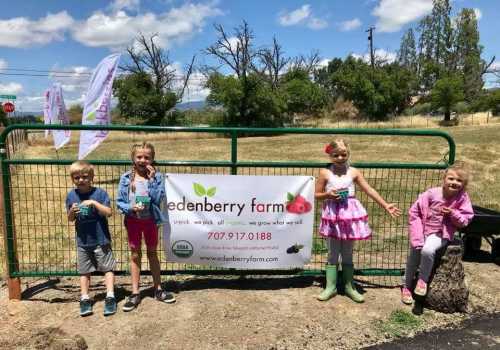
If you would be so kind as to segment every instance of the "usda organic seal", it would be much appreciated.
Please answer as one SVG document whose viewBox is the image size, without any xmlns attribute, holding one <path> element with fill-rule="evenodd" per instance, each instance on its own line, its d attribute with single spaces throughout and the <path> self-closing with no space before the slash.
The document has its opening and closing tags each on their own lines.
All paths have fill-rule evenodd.
<svg viewBox="0 0 500 350">
<path fill-rule="evenodd" d="M 172 248 L 172 250 L 173 254 L 180 258 L 189 258 L 193 253 L 193 247 L 191 243 L 185 240 L 181 240 L 173 243 Z"/>
</svg>

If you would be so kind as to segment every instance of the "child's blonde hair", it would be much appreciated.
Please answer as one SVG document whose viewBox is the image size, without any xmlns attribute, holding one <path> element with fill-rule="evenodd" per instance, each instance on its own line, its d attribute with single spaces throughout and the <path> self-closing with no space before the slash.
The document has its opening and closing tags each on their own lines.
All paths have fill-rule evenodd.
<svg viewBox="0 0 500 350">
<path fill-rule="evenodd" d="M 92 177 L 94 176 L 94 166 L 86 161 L 80 160 L 79 160 L 72 163 L 69 168 L 70 176 L 72 177 L 76 174 L 86 173 L 87 174 Z"/>
<path fill-rule="evenodd" d="M 155 154 L 155 150 L 153 145 L 151 143 L 144 141 L 144 142 L 137 144 L 132 145 L 131 152 L 131 159 L 134 163 L 134 159 L 136 152 L 140 149 L 147 149 L 149 150 L 151 154 L 152 162 L 154 163 Z M 135 175 L 135 164 L 133 163 L 131 171 L 130 180 L 130 184 L 131 184 L 130 188 L 132 192 L 135 192 L 135 185 L 134 181 Z"/>
<path fill-rule="evenodd" d="M 456 161 L 455 163 L 451 165 L 445 170 L 444 177 L 445 177 L 450 170 L 455 172 L 462 178 L 465 190 L 470 180 L 470 170 L 468 166 L 465 162 L 461 161 Z"/>
<path fill-rule="evenodd" d="M 348 156 L 350 156 L 350 148 L 348 142 L 344 139 L 334 139 L 333 141 L 326 145 L 325 149 L 325 153 L 329 155 L 331 155 L 335 150 L 340 148 L 342 149 L 346 149 Z"/>
</svg>

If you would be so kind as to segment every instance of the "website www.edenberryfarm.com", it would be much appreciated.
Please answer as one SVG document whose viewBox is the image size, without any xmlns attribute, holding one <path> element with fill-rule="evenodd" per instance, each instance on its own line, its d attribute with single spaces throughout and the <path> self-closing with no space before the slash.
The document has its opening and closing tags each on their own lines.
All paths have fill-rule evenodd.
<svg viewBox="0 0 500 350">
<path fill-rule="evenodd" d="M 249 263 L 264 262 L 274 263 L 278 261 L 279 261 L 279 257 L 252 257 L 254 256 L 245 257 L 229 256 L 223 255 L 225 256 L 212 256 L 208 257 L 204 256 L 200 256 L 200 260 L 212 261 L 223 262 L 241 262 L 249 264 Z"/>
</svg>

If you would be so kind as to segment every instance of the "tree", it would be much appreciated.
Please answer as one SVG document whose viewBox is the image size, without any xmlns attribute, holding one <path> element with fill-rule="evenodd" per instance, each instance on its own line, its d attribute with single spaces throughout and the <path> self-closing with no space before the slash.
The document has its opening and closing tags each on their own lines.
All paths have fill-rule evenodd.
<svg viewBox="0 0 500 350">
<path fill-rule="evenodd" d="M 329 79 L 329 84 L 337 89 L 338 93 L 347 99 L 352 101 L 355 107 L 370 119 L 377 120 L 385 119 L 390 115 L 398 114 L 407 106 L 411 96 L 412 82 L 412 76 L 410 72 L 395 63 L 372 67 L 362 60 L 349 56 L 331 75 Z"/>
<path fill-rule="evenodd" d="M 470 103 L 474 102 L 480 93 L 484 84 L 482 77 L 484 68 L 486 64 L 481 58 L 482 47 L 479 43 L 479 34 L 475 10 L 464 8 L 458 16 L 456 24 L 456 36 L 455 47 L 457 62 L 457 69 L 461 72 L 463 79 L 463 84 L 465 100 Z"/>
<path fill-rule="evenodd" d="M 69 117 L 70 123 L 71 124 L 81 124 L 82 117 L 83 113 L 83 108 L 81 105 L 77 104 L 75 104 L 70 107 L 67 112 Z"/>
<path fill-rule="evenodd" d="M 338 88 L 337 83 L 332 77 L 334 77 L 334 73 L 342 66 L 343 62 L 341 58 L 334 58 L 328 62 L 327 66 L 316 70 L 314 73 L 314 81 L 319 85 L 325 89 L 330 98 L 335 99 L 340 98 L 340 93 Z"/>
<path fill-rule="evenodd" d="M 1 108 L 1 103 L 0 105 L 0 126 L 7 126 L 9 124 L 8 119 L 6 114 L 3 110 L 3 108 Z"/>
<path fill-rule="evenodd" d="M 292 69 L 283 76 L 280 89 L 283 93 L 286 99 L 287 109 L 290 114 L 296 113 L 311 114 L 316 113 L 325 106 L 327 99 L 326 91 L 319 85 L 315 83 L 310 79 L 308 71 L 305 69 Z"/>
<path fill-rule="evenodd" d="M 499 116 L 500 114 L 500 90 L 494 90 L 496 91 L 491 92 L 489 96 L 488 97 L 488 108 L 491 109 L 493 117 L 494 116 Z"/>
<path fill-rule="evenodd" d="M 208 104 L 214 106 L 224 106 L 225 110 L 224 125 L 229 126 L 262 127 L 271 127 L 282 126 L 283 122 L 283 116 L 286 110 L 286 105 L 284 99 L 278 91 L 274 91 L 257 73 L 248 74 L 245 80 L 232 76 L 225 76 L 217 72 L 211 74 L 207 82 L 206 86 L 210 89 L 210 93 L 207 99 Z M 245 95 L 245 102 L 249 109 L 245 111 L 247 118 L 241 118 L 240 110 L 243 97 Z"/>
<path fill-rule="evenodd" d="M 411 29 L 410 27 L 404 35 L 401 41 L 400 47 L 397 59 L 399 64 L 403 67 L 416 74 L 418 69 L 417 53 L 416 48 L 416 42 L 412 27 Z"/>
<path fill-rule="evenodd" d="M 441 108 L 444 110 L 444 121 L 451 121 L 451 112 L 453 108 L 456 104 L 464 99 L 463 88 L 463 82 L 460 76 L 455 75 L 451 75 L 442 78 L 437 81 L 434 87 L 431 91 L 431 103 L 432 107 L 436 109 Z"/>
<path fill-rule="evenodd" d="M 186 73 L 181 84 L 176 83 L 179 79 L 172 66 L 167 52 L 157 45 L 157 33 L 149 37 L 139 34 L 134 45 L 127 48 L 127 52 L 129 56 L 129 63 L 119 68 L 127 73 L 115 80 L 113 88 L 115 94 L 118 98 L 118 110 L 125 119 L 137 117 L 143 120 L 145 124 L 156 125 L 163 123 L 170 124 L 167 114 L 182 98 L 194 65 L 194 56 L 186 69 Z"/>
<path fill-rule="evenodd" d="M 280 80 L 281 75 L 291 60 L 291 58 L 285 56 L 284 52 L 281 46 L 277 41 L 276 37 L 273 37 L 273 43 L 271 48 L 265 48 L 259 51 L 257 55 L 260 61 L 262 67 L 261 69 L 257 68 L 256 70 L 266 79 L 274 90 L 278 88 Z"/>
<path fill-rule="evenodd" d="M 137 118 L 144 121 L 144 123 L 149 125 L 172 124 L 163 120 L 167 117 L 167 111 L 171 110 L 178 101 L 178 97 L 174 92 L 170 91 L 157 90 L 155 84 L 151 76 L 144 72 L 139 72 L 126 75 L 115 81 L 113 86 L 115 95 L 119 102 L 117 106 L 121 116 L 126 119 L 132 119 Z"/>
<path fill-rule="evenodd" d="M 444 74 L 454 72 L 456 65 L 454 61 L 453 48 L 453 30 L 450 17 L 451 8 L 449 0 L 433 0 L 433 6 L 432 13 L 421 20 L 419 26 L 420 37 L 419 40 L 419 63 L 420 85 L 425 91 L 429 91 L 437 80 Z"/>
<path fill-rule="evenodd" d="M 237 100 L 231 99 L 223 101 L 235 103 L 238 105 L 223 105 L 229 110 L 235 115 L 230 117 L 232 121 L 231 123 L 235 122 L 234 118 L 241 119 L 239 123 L 244 126 L 249 126 L 256 123 L 251 119 L 255 117 L 251 108 L 250 101 L 254 92 L 254 85 L 255 79 L 247 79 L 255 64 L 254 60 L 256 56 L 252 41 L 254 37 L 253 33 L 249 27 L 247 22 L 243 21 L 243 24 L 234 29 L 234 36 L 230 38 L 221 24 L 214 24 L 218 37 L 215 43 L 205 49 L 205 53 L 214 57 L 223 65 L 227 66 L 237 77 L 239 87 L 238 91 L 239 97 Z M 215 76 L 207 86 L 211 86 L 211 88 L 222 88 L 227 84 L 218 84 L 224 81 L 219 76 Z M 222 96 L 221 91 L 215 93 L 211 100 L 215 101 L 219 99 L 215 96 Z"/>
</svg>

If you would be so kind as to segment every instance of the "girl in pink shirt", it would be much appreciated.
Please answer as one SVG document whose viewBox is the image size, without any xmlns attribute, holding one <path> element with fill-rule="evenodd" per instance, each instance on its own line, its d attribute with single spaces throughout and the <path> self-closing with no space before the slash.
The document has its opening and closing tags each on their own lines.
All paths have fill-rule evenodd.
<svg viewBox="0 0 500 350">
<path fill-rule="evenodd" d="M 409 210 L 409 232 L 411 248 L 407 261 L 405 275 L 401 295 L 402 302 L 410 305 L 413 301 L 411 290 L 418 266 L 419 272 L 419 277 L 414 291 L 416 295 L 425 296 L 427 292 L 427 285 L 434 263 L 436 251 L 447 245 L 453 238 L 454 234 L 457 229 L 468 225 L 474 215 L 471 202 L 468 195 L 465 191 L 469 175 L 462 163 L 450 166 L 445 172 L 442 186 L 430 189 L 421 194 Z"/>
</svg>

